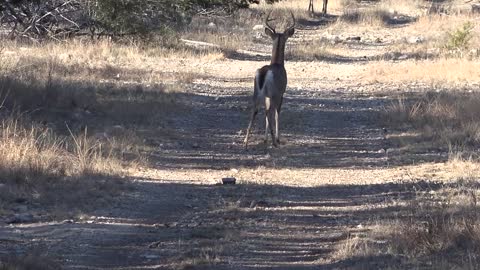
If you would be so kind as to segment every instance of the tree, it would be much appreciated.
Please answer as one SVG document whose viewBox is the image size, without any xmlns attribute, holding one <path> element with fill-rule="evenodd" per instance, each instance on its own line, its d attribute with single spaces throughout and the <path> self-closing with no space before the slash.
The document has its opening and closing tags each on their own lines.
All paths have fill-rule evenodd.
<svg viewBox="0 0 480 270">
<path fill-rule="evenodd" d="M 10 30 L 10 34 L 12 38 L 20 36 L 36 39 L 42 39 L 46 38 L 59 39 L 79 35 L 104 35 L 117 36 L 150 34 L 169 27 L 176 27 L 187 23 L 193 14 L 197 13 L 201 10 L 215 9 L 222 9 L 229 14 L 240 8 L 246 8 L 251 3 L 258 3 L 258 0 L 0 0 L 0 22 L 3 27 Z"/>
</svg>

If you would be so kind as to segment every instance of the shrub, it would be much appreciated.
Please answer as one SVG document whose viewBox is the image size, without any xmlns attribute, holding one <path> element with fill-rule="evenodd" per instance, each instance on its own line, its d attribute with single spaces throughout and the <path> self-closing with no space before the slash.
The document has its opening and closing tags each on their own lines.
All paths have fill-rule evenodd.
<svg viewBox="0 0 480 270">
<path fill-rule="evenodd" d="M 465 50 L 467 50 L 470 46 L 470 42 L 473 36 L 472 31 L 475 25 L 471 22 L 465 22 L 461 27 L 456 29 L 455 31 L 447 33 L 447 40 L 445 46 L 446 49 L 451 52 L 459 52 L 460 54 Z"/>
</svg>

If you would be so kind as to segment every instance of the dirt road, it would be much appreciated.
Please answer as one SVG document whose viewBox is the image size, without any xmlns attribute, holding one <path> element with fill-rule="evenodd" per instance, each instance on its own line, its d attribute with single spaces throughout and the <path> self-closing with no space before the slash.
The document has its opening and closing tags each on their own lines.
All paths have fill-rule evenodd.
<svg viewBox="0 0 480 270">
<path fill-rule="evenodd" d="M 269 52 L 268 45 L 250 54 L 240 53 L 232 58 L 189 64 L 178 61 L 170 64 L 172 69 L 201 73 L 178 98 L 184 109 L 169 117 L 158 130 L 145 131 L 145 135 L 156 150 L 148 155 L 154 167 L 126 180 L 132 182 L 130 189 L 115 199 L 114 203 L 101 206 L 78 219 L 54 222 L 0 225 L 0 254 L 39 254 L 52 260 L 66 269 L 243 269 L 257 268 L 294 269 L 344 269 L 361 265 L 377 269 L 396 262 L 390 258 L 357 258 L 345 260 L 342 252 L 348 253 L 348 241 L 354 236 L 362 236 L 369 226 L 401 214 L 400 203 L 411 197 L 415 186 L 424 184 L 413 179 L 404 183 L 399 180 L 409 179 L 399 166 L 411 162 L 397 156 L 387 157 L 384 150 L 388 147 L 379 117 L 383 107 L 396 97 L 395 93 L 402 90 L 399 86 L 364 82 L 357 72 L 368 60 L 362 60 L 364 54 L 385 53 L 379 46 L 365 43 L 352 46 L 352 55 L 318 62 L 310 62 L 290 59 L 286 67 L 289 74 L 289 82 L 281 117 L 282 146 L 277 149 L 263 147 L 263 120 L 259 117 L 250 150 L 245 151 L 241 143 L 248 120 L 252 80 L 255 69 L 268 62 L 260 56 Z M 218 185 L 221 177 L 235 176 L 240 183 L 234 186 Z M 321 29 L 298 30 L 298 36 L 318 35 Z M 298 41 L 293 40 L 292 51 Z"/>
</svg>

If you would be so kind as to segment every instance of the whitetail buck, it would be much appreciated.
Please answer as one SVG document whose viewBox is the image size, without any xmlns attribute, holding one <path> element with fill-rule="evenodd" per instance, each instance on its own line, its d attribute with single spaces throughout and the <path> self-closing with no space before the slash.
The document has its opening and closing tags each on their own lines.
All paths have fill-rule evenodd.
<svg viewBox="0 0 480 270">
<path fill-rule="evenodd" d="M 248 126 L 244 143 L 246 149 L 248 146 L 248 139 L 256 116 L 259 108 L 263 104 L 265 107 L 266 120 L 265 139 L 265 144 L 267 147 L 268 135 L 268 130 L 270 130 L 272 140 L 272 144 L 276 147 L 279 142 L 279 116 L 283 100 L 283 95 L 286 89 L 287 81 L 287 74 L 284 65 L 285 47 L 287 39 L 294 34 L 295 20 L 293 13 L 291 13 L 293 24 L 286 29 L 283 33 L 277 33 L 273 27 L 269 24 L 271 11 L 265 20 L 265 33 L 270 36 L 273 42 L 272 56 L 270 65 L 264 66 L 256 71 L 254 82 L 253 105 L 250 122 Z M 273 122 L 275 122 L 275 136 L 273 130 Z"/>
</svg>

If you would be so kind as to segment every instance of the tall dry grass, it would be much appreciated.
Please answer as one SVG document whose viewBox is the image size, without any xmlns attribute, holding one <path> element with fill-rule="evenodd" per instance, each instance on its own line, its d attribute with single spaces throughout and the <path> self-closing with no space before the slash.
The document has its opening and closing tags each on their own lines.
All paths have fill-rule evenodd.
<svg viewBox="0 0 480 270">
<path fill-rule="evenodd" d="M 151 52 L 143 51 L 139 48 L 102 41 L 98 43 L 87 43 L 79 41 L 63 44 L 28 45 L 4 42 L 0 55 L 1 60 L 0 73 L 0 189 L 0 211 L 11 214 L 18 198 L 35 204 L 40 203 L 46 208 L 53 207 L 67 211 L 59 216 L 71 216 L 75 211 L 66 210 L 77 208 L 81 209 L 99 200 L 107 200 L 122 190 L 124 186 L 116 180 L 123 177 L 139 165 L 146 165 L 145 158 L 141 151 L 146 148 L 141 137 L 135 130 L 140 127 L 151 127 L 164 119 L 167 112 L 179 107 L 175 100 L 177 89 L 163 84 L 164 77 L 162 73 L 143 72 L 142 63 L 136 61 L 143 56 L 146 60 Z M 141 71 L 129 73 L 128 62 L 138 66 Z M 180 78 L 170 77 L 166 80 L 182 81 L 180 85 L 187 79 L 186 75 Z"/>
<path fill-rule="evenodd" d="M 0 196 L 0 212 L 7 214 L 11 211 L 10 206 L 20 199 L 31 204 L 40 204 L 47 209 L 54 207 L 59 210 L 51 217 L 70 217 L 79 211 L 96 202 L 98 198 L 108 200 L 123 189 L 122 183 L 112 179 L 125 175 L 126 170 L 129 166 L 128 162 L 122 161 L 121 157 L 114 155 L 112 151 L 105 150 L 108 146 L 84 134 L 80 135 L 62 136 L 56 135 L 53 129 L 29 121 L 27 117 L 13 113 L 5 115 L 5 108 L 0 111 L 3 115 L 1 119 L 0 148 L 0 183 L 2 184 Z"/>
<path fill-rule="evenodd" d="M 448 149 L 456 149 L 475 150 L 480 143 L 480 96 L 476 93 L 460 93 L 443 91 L 441 92 L 433 92 L 427 93 L 419 97 L 408 100 L 401 98 L 387 106 L 384 117 L 384 123 L 389 126 L 395 128 L 407 125 L 419 131 L 427 141 L 429 139 L 432 145 L 438 145 Z"/>
<path fill-rule="evenodd" d="M 378 257 L 386 258 L 385 263 L 391 269 L 476 269 L 480 262 L 480 232 L 478 208 L 479 187 L 477 181 L 460 179 L 453 182 L 439 186 L 433 183 L 430 188 L 418 188 L 413 199 L 401 204 L 403 206 L 397 214 L 397 217 L 389 221 L 380 221 L 367 232 L 364 237 L 354 236 L 348 239 L 338 246 L 337 259 L 364 258 L 368 266 L 369 258 L 373 261 Z"/>
</svg>

